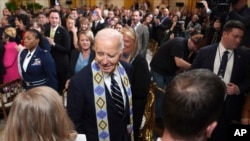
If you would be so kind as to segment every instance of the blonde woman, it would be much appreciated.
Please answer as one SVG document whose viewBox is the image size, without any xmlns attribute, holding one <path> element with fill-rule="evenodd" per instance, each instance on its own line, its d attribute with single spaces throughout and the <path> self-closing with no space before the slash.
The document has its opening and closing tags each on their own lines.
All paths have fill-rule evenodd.
<svg viewBox="0 0 250 141">
<path fill-rule="evenodd" d="M 140 46 L 139 44 L 137 35 L 133 28 L 127 27 L 128 28 L 123 28 L 121 34 L 122 32 L 124 43 L 123 54 L 122 59 L 130 63 L 133 67 L 133 75 L 131 84 L 132 90 L 133 112 L 133 116 L 134 122 L 133 120 L 134 126 L 134 141 L 138 141 L 138 135 L 144 111 L 147 98 L 148 90 L 149 92 L 150 76 L 149 71 L 148 64 L 145 58 L 140 54 L 139 53 Z"/>
<path fill-rule="evenodd" d="M 72 51 L 70 57 L 70 71 L 71 76 L 78 72 L 79 71 L 84 67 L 90 63 L 95 57 L 95 53 L 92 49 L 92 47 L 94 43 L 94 38 L 91 31 L 87 31 L 85 32 L 80 32 L 78 35 L 78 48 Z"/>
<path fill-rule="evenodd" d="M 13 103 L 12 107 L 10 111 L 3 135 L 3 141 L 75 141 L 77 134 L 74 130 L 73 125 L 68 116 L 64 108 L 61 98 L 57 92 L 51 88 L 44 86 L 40 86 L 42 87 L 37 87 L 29 90 L 25 92 L 18 94 Z"/>
<path fill-rule="evenodd" d="M 83 31 L 78 34 L 78 48 L 73 50 L 72 51 L 70 57 L 70 77 L 77 73 L 78 72 L 83 68 L 92 62 L 95 57 L 95 53 L 92 49 L 92 47 L 94 43 L 94 39 L 93 35 L 91 31 L 89 31 L 83 32 Z M 69 81 L 68 79 L 65 85 L 66 90 L 68 87 Z"/>
</svg>

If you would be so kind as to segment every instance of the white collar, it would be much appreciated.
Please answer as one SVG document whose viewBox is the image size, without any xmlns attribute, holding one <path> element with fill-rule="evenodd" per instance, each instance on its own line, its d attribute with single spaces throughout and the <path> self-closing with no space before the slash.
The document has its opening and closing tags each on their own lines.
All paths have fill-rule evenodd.
<svg viewBox="0 0 250 141">
<path fill-rule="evenodd" d="M 53 28 L 53 27 L 50 28 L 55 31 L 56 31 L 59 26 L 58 24 L 57 26 Z"/>
<path fill-rule="evenodd" d="M 226 49 L 222 43 L 220 41 L 219 45 L 218 49 L 219 47 L 218 51 L 222 54 L 224 51 L 228 51 L 230 55 L 233 51 L 232 49 Z"/>
<path fill-rule="evenodd" d="M 32 57 L 35 52 L 37 48 L 37 47 L 32 51 L 28 50 L 27 56 L 29 53 Z"/>
</svg>

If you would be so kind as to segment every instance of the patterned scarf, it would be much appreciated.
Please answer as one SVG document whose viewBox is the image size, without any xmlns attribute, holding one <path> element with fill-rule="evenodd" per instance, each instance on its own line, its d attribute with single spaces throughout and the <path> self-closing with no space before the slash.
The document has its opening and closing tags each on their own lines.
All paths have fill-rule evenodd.
<svg viewBox="0 0 250 141">
<path fill-rule="evenodd" d="M 103 74 L 101 71 L 99 66 L 95 60 L 93 60 L 91 65 L 93 76 L 93 85 L 95 98 L 95 102 L 96 106 L 95 107 L 96 109 L 98 133 L 99 139 L 101 141 L 109 141 L 110 139 L 108 117 L 106 101 L 106 97 L 104 79 Z M 130 85 L 128 77 L 125 70 L 121 64 L 119 62 L 117 68 L 120 75 L 125 88 L 125 90 L 129 100 L 129 104 L 130 122 L 129 129 L 127 130 L 131 131 L 131 141 L 133 141 L 133 120 L 132 101 L 132 94 Z"/>
</svg>

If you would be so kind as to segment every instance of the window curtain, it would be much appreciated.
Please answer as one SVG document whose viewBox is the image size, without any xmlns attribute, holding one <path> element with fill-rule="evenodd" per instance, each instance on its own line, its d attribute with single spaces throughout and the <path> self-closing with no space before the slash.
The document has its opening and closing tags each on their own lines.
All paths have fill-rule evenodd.
<svg viewBox="0 0 250 141">
<path fill-rule="evenodd" d="M 124 5 L 125 9 L 131 9 L 132 4 L 133 6 L 134 0 L 124 0 Z"/>
<path fill-rule="evenodd" d="M 187 9 L 191 12 L 193 13 L 194 12 L 196 7 L 196 2 L 198 1 L 194 0 L 187 0 Z"/>
</svg>

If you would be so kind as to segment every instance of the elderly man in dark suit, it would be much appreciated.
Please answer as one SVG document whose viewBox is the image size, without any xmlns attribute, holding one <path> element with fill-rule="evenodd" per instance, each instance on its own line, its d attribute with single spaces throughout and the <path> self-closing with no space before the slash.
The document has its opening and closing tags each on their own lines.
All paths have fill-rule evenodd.
<svg viewBox="0 0 250 141">
<path fill-rule="evenodd" d="M 67 79 L 68 79 L 69 67 L 69 60 L 70 44 L 70 40 L 69 33 L 59 24 L 61 23 L 60 16 L 59 12 L 55 10 L 51 10 L 49 14 L 49 25 L 51 26 L 46 26 L 45 29 L 44 35 L 46 36 L 51 46 L 51 52 L 52 56 L 54 59 L 56 64 L 57 74 L 59 86 L 58 92 L 61 93 L 62 93 L 63 90 Z"/>
<path fill-rule="evenodd" d="M 225 83 L 227 87 L 226 93 L 226 97 L 224 105 L 223 113 L 221 116 L 218 126 L 213 135 L 212 139 L 221 141 L 225 140 L 225 136 L 229 125 L 233 120 L 240 121 L 241 111 L 244 99 L 244 93 L 248 91 L 250 87 L 250 80 L 249 59 L 245 51 L 241 50 L 239 46 L 244 33 L 245 28 L 243 24 L 239 21 L 228 21 L 224 26 L 221 40 L 219 44 L 210 45 L 206 47 L 201 48 L 190 69 L 201 68 L 205 68 L 209 69 L 222 78 Z"/>
<path fill-rule="evenodd" d="M 95 42 L 94 46 L 96 54 L 95 60 L 71 78 L 68 90 L 67 105 L 67 111 L 76 128 L 77 132 L 82 134 L 86 134 L 87 140 L 92 141 L 106 140 L 117 141 L 129 141 L 133 134 L 132 130 L 133 126 L 131 121 L 133 120 L 132 103 L 132 96 L 130 84 L 131 72 L 131 66 L 123 61 L 119 61 L 123 46 L 123 42 L 122 35 L 114 29 L 107 28 L 98 32 L 95 38 Z"/>
</svg>

